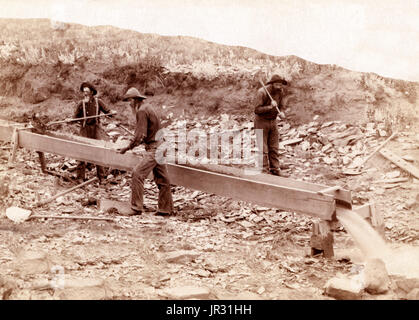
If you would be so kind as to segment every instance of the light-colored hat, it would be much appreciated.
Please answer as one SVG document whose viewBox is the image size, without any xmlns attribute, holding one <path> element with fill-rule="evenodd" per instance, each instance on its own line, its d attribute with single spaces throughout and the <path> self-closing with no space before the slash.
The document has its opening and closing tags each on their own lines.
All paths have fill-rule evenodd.
<svg viewBox="0 0 419 320">
<path fill-rule="evenodd" d="M 136 88 L 132 87 L 128 89 L 123 98 L 123 101 L 125 101 L 129 99 L 130 98 L 145 99 L 146 99 L 146 97 L 140 94 L 140 93 Z"/>
</svg>

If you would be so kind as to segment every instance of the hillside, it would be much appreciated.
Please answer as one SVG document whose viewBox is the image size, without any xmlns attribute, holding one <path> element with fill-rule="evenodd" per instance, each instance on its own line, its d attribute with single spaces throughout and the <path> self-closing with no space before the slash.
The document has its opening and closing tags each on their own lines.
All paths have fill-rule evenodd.
<svg viewBox="0 0 419 320">
<path fill-rule="evenodd" d="M 266 81 L 273 72 L 284 76 L 290 83 L 285 100 L 285 112 L 289 120 L 299 124 L 310 121 L 314 115 L 319 115 L 324 120 L 345 120 L 353 122 L 384 121 L 388 127 L 400 127 L 417 124 L 416 104 L 419 91 L 419 83 L 386 78 L 370 73 L 353 72 L 335 65 L 319 65 L 294 56 L 274 57 L 249 48 L 222 45 L 190 37 L 172 37 L 141 33 L 109 26 L 88 27 L 76 24 L 66 24 L 43 19 L 0 19 L 0 96 L 0 116 L 17 120 L 26 112 L 30 112 L 34 108 L 53 117 L 57 116 L 50 106 L 69 105 L 79 98 L 78 85 L 86 79 L 96 84 L 103 98 L 118 110 L 119 99 L 128 86 L 135 86 L 150 96 L 149 102 L 157 106 L 172 105 L 182 114 L 198 115 L 225 113 L 242 114 L 247 117 L 252 117 L 252 98 L 261 78 Z M 71 108 L 64 108 L 66 114 L 71 115 Z"/>
</svg>

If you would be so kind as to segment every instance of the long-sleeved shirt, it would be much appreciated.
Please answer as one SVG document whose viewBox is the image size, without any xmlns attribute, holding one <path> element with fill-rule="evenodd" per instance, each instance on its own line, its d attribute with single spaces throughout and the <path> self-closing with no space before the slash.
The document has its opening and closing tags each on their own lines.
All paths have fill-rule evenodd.
<svg viewBox="0 0 419 320">
<path fill-rule="evenodd" d="M 84 114 L 83 107 L 83 100 L 79 102 L 77 106 L 74 114 L 74 118 L 77 118 L 99 115 L 101 111 L 105 114 L 110 113 L 109 109 L 101 99 L 93 97 L 93 98 L 88 101 L 89 102 L 84 102 L 85 108 L 85 113 L 87 114 Z M 90 125 L 94 125 L 100 122 L 99 118 L 91 118 L 84 121 L 83 120 L 83 124 Z"/>
<path fill-rule="evenodd" d="M 276 119 L 278 112 L 277 108 L 271 105 L 271 100 L 267 94 L 264 88 L 262 86 L 257 92 L 254 102 L 255 110 L 254 108 L 254 113 L 258 116 L 263 119 L 269 120 Z M 275 92 L 275 94 L 272 94 L 272 86 L 267 86 L 267 90 L 268 90 L 272 97 L 277 103 L 279 109 L 281 109 L 282 103 L 282 92 Z"/>
<path fill-rule="evenodd" d="M 161 123 L 159 117 L 154 109 L 149 105 L 143 105 L 136 111 L 136 127 L 135 131 L 134 136 L 129 145 L 129 149 L 131 149 L 138 145 L 142 143 L 149 144 L 156 142 L 156 134 L 161 127 Z"/>
</svg>

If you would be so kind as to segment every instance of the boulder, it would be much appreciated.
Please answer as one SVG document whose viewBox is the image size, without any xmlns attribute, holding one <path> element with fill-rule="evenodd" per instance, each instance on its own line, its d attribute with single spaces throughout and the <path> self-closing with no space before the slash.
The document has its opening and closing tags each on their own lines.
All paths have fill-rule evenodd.
<svg viewBox="0 0 419 320">
<path fill-rule="evenodd" d="M 389 288 L 390 280 L 386 267 L 384 263 L 381 259 L 374 258 L 367 260 L 365 265 L 364 272 L 364 283 L 365 289 L 368 293 L 375 294 L 379 294 L 387 292 Z"/>
<path fill-rule="evenodd" d="M 0 300 L 8 300 L 10 296 L 16 288 L 17 287 L 13 280 L 10 279 L 5 277 L 5 276 L 0 275 Z"/>
<path fill-rule="evenodd" d="M 104 213 L 113 213 L 123 215 L 130 215 L 131 211 L 131 206 L 129 202 L 125 202 L 112 200 L 105 199 L 101 199 L 98 201 L 99 205 L 99 212 Z"/>
<path fill-rule="evenodd" d="M 165 260 L 170 263 L 177 263 L 181 264 L 183 263 L 187 263 L 199 257 L 201 253 L 191 250 L 178 250 L 180 251 L 175 251 L 171 252 L 166 255 Z"/>
<path fill-rule="evenodd" d="M 177 287 L 166 289 L 163 291 L 163 295 L 169 298 L 170 299 L 178 300 L 193 299 L 203 299 L 205 300 L 210 299 L 211 293 L 209 289 L 208 288 L 189 286 L 180 286 L 182 287 Z"/>
<path fill-rule="evenodd" d="M 32 83 L 30 82 L 26 82 L 25 85 L 22 95 L 22 98 L 24 102 L 30 103 L 34 104 L 42 102 L 48 99 L 51 95 L 49 88 L 46 86 L 36 86 Z"/>
<path fill-rule="evenodd" d="M 403 299 L 407 297 L 412 291 L 413 293 L 415 289 L 419 289 L 419 279 L 417 278 L 408 278 L 401 276 L 392 276 L 391 278 L 394 285 L 394 290 L 398 293 L 399 297 Z"/>
<path fill-rule="evenodd" d="M 62 283 L 62 286 L 55 288 L 54 297 L 61 300 L 102 300 L 111 298 L 112 296 L 110 289 L 106 285 L 104 281 L 101 279 L 66 278 Z"/>
<path fill-rule="evenodd" d="M 350 279 L 342 278 L 334 277 L 336 278 L 329 279 L 326 284 L 324 292 L 325 294 L 334 298 L 338 300 L 357 300 L 361 298 L 363 290 L 363 286 L 358 282 Z"/>
<path fill-rule="evenodd" d="M 419 300 L 419 288 L 414 288 L 416 289 L 411 290 L 409 294 L 408 294 L 406 298 L 409 300 Z"/>
</svg>

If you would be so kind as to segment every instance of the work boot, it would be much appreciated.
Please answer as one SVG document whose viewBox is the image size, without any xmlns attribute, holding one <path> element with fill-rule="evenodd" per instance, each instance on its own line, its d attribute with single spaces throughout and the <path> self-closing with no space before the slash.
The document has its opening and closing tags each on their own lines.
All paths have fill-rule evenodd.
<svg viewBox="0 0 419 320">
<path fill-rule="evenodd" d="M 276 169 L 272 169 L 271 172 L 272 175 L 288 178 L 290 175 L 288 173 L 282 172 L 281 171 Z"/>
<path fill-rule="evenodd" d="M 174 209 L 173 211 L 169 213 L 165 212 L 157 211 L 155 215 L 158 216 L 174 216 L 176 215 L 176 211 Z"/>
<path fill-rule="evenodd" d="M 155 212 L 155 208 L 149 207 L 145 205 L 143 205 L 143 211 L 146 212 Z"/>
</svg>

